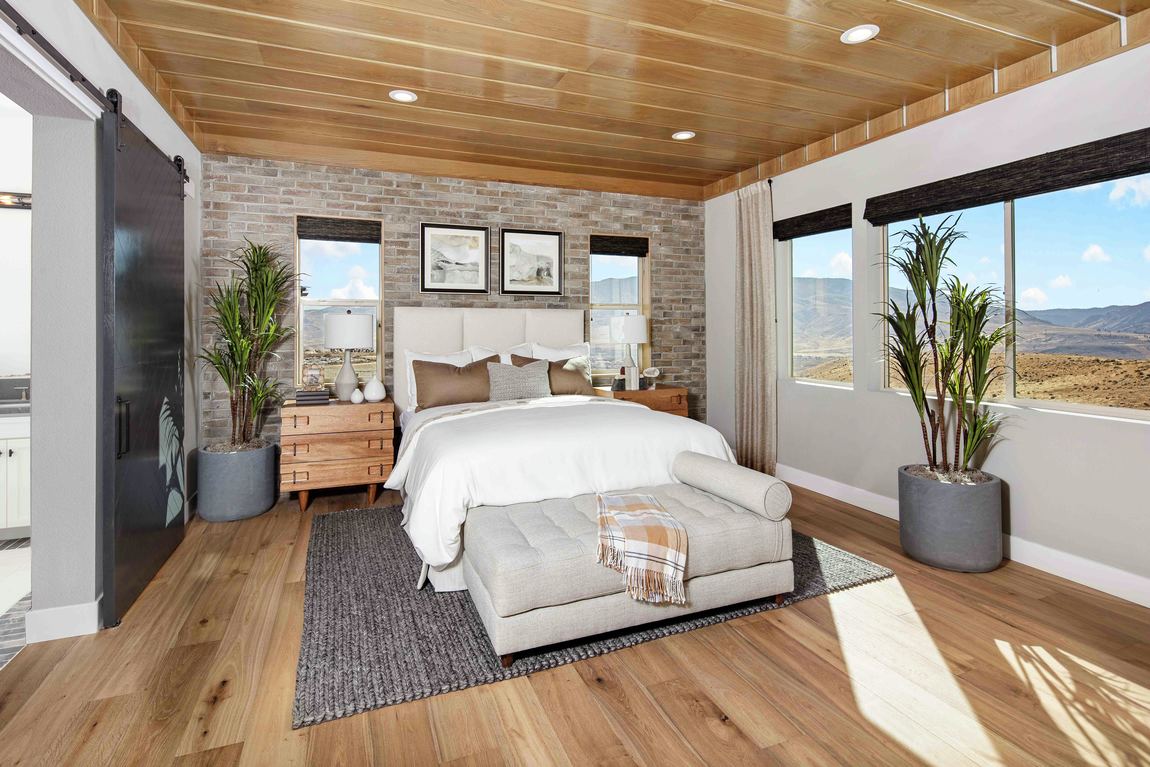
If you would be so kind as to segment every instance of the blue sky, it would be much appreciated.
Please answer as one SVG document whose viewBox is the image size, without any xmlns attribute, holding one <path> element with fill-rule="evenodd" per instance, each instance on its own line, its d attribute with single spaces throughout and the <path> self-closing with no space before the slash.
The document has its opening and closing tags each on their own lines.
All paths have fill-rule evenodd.
<svg viewBox="0 0 1150 767">
<path fill-rule="evenodd" d="M 592 254 L 591 274 L 595 280 L 632 277 L 638 275 L 638 262 L 636 258 L 628 256 L 606 256 Z"/>
<path fill-rule="evenodd" d="M 1079 308 L 1139 304 L 1150 300 L 1150 174 L 1141 176 L 1015 200 L 1015 282 L 1019 305 L 1022 309 Z M 995 204 L 963 211 L 959 228 L 968 235 L 950 251 L 955 264 L 951 271 L 969 283 L 1002 287 L 1004 270 L 1004 236 L 1003 205 Z M 796 240 L 793 250 L 793 274 L 797 277 L 849 277 L 850 233 L 845 230 Z M 910 222 L 890 224 L 891 242 Z M 891 287 L 906 287 L 897 274 L 891 273 Z M 937 224 L 945 215 L 927 217 L 928 223 Z"/>
<path fill-rule="evenodd" d="M 380 248 L 377 244 L 300 240 L 300 261 L 301 283 L 309 288 L 308 299 L 361 300 L 378 300 L 380 277 Z"/>
</svg>

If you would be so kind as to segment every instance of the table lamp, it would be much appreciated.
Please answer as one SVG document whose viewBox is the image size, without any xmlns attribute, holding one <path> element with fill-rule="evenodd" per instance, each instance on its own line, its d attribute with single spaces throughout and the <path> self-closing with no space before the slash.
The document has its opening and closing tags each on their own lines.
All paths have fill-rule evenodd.
<svg viewBox="0 0 1150 767">
<path fill-rule="evenodd" d="M 624 369 L 626 390 L 633 391 L 639 389 L 639 374 L 637 366 L 631 352 L 631 345 L 649 343 L 647 318 L 643 315 L 627 315 L 625 316 L 612 318 L 612 329 L 613 341 L 625 345 Z"/>
<path fill-rule="evenodd" d="M 350 309 L 340 314 L 325 314 L 324 319 L 324 346 L 330 350 L 344 350 L 344 363 L 334 382 L 336 396 L 343 401 L 350 400 L 354 391 L 358 388 L 358 377 L 352 365 L 351 354 L 353 349 L 375 349 L 375 317 L 370 314 L 353 314 Z"/>
</svg>

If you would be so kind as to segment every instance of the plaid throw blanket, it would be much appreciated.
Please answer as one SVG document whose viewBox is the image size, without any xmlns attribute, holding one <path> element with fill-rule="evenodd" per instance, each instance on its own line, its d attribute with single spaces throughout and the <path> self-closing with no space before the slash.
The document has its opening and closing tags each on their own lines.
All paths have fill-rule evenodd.
<svg viewBox="0 0 1150 767">
<path fill-rule="evenodd" d="M 687 555 L 687 536 L 685 528 L 651 496 L 642 494 L 610 495 L 597 494 L 598 540 L 597 561 L 625 575 L 627 594 L 634 599 L 654 603 L 686 604 L 684 577 Z"/>
</svg>

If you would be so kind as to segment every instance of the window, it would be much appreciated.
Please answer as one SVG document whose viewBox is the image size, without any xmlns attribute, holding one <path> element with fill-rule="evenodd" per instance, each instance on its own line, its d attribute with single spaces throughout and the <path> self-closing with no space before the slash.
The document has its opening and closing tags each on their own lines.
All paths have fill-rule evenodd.
<svg viewBox="0 0 1150 767">
<path fill-rule="evenodd" d="M 956 276 L 969 286 L 992 287 L 1003 305 L 992 323 L 999 326 L 1005 322 L 1004 302 L 1005 214 L 1002 202 L 954 212 L 923 217 L 926 224 L 933 228 L 949 218 L 951 223 L 957 222 L 957 229 L 967 235 L 952 246 L 949 254 L 952 262 L 943 277 Z M 888 296 L 904 307 L 910 304 L 909 288 L 899 271 L 888 263 Z M 902 241 L 901 233 L 917 224 L 917 219 L 888 224 L 888 249 L 895 249 Z M 1005 393 L 1005 378 L 1001 377 L 989 388 L 990 397 L 1001 398 Z M 946 332 L 945 323 L 948 317 L 945 301 L 939 301 L 940 336 Z M 893 367 L 888 365 L 889 386 L 904 388 Z M 1002 367 L 1006 350 L 1002 350 L 992 364 Z"/>
<path fill-rule="evenodd" d="M 1150 173 L 963 210 L 958 228 L 968 235 L 950 251 L 955 263 L 949 272 L 974 285 L 990 285 L 1014 301 L 1016 338 L 1012 350 L 1003 349 L 995 361 L 1006 372 L 991 390 L 992 396 L 1150 410 Z M 906 286 L 896 270 L 888 267 L 889 296 L 906 305 Z M 900 233 L 911 221 L 888 224 L 888 248 L 897 245 Z M 945 215 L 927 216 L 926 223 L 936 225 Z M 992 322 L 1006 323 L 1005 308 Z M 891 387 L 901 385 L 892 373 Z"/>
<path fill-rule="evenodd" d="M 801 378 L 850 383 L 853 379 L 852 362 L 852 263 L 851 232 L 850 228 L 790 239 L 792 271 L 792 375 Z"/>
<path fill-rule="evenodd" d="M 381 229 L 379 223 L 350 219 L 321 219 L 301 217 L 297 220 L 297 262 L 299 286 L 296 381 L 302 383 L 306 369 L 317 367 L 322 370 L 323 382 L 331 384 L 343 363 L 342 352 L 325 349 L 324 336 L 324 315 L 348 311 L 373 315 L 378 323 L 381 316 Z M 381 344 L 377 337 L 375 348 L 354 351 L 352 356 L 353 367 L 363 381 L 378 373 Z"/>
<path fill-rule="evenodd" d="M 629 315 L 645 314 L 647 303 L 647 257 L 601 253 L 596 250 L 611 250 L 610 246 L 596 248 L 598 237 L 592 237 L 592 252 L 590 256 L 590 316 L 591 367 L 596 374 L 617 374 L 625 357 L 625 347 L 612 341 L 612 318 Z M 640 369 L 648 363 L 645 345 L 634 344 L 630 350 Z M 601 238 L 606 241 L 624 238 Z M 644 241 L 643 253 L 647 249 Z"/>
<path fill-rule="evenodd" d="M 1149 174 L 1018 199 L 1014 202 L 1015 276 L 1017 307 L 1015 374 L 1016 397 L 1150 410 L 1150 178 Z"/>
</svg>

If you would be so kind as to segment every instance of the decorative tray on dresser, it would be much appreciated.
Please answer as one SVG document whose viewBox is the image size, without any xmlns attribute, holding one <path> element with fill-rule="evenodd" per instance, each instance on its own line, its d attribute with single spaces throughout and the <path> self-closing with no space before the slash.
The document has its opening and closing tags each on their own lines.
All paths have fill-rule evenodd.
<svg viewBox="0 0 1150 767">
<path fill-rule="evenodd" d="M 280 472 L 282 493 L 298 492 L 300 511 L 307 509 L 311 489 L 366 485 L 369 505 L 374 502 L 380 484 L 387 479 L 394 465 L 394 407 L 390 398 L 381 402 L 356 404 L 336 400 L 321 405 L 300 405 L 289 399 L 282 408 Z"/>
</svg>

